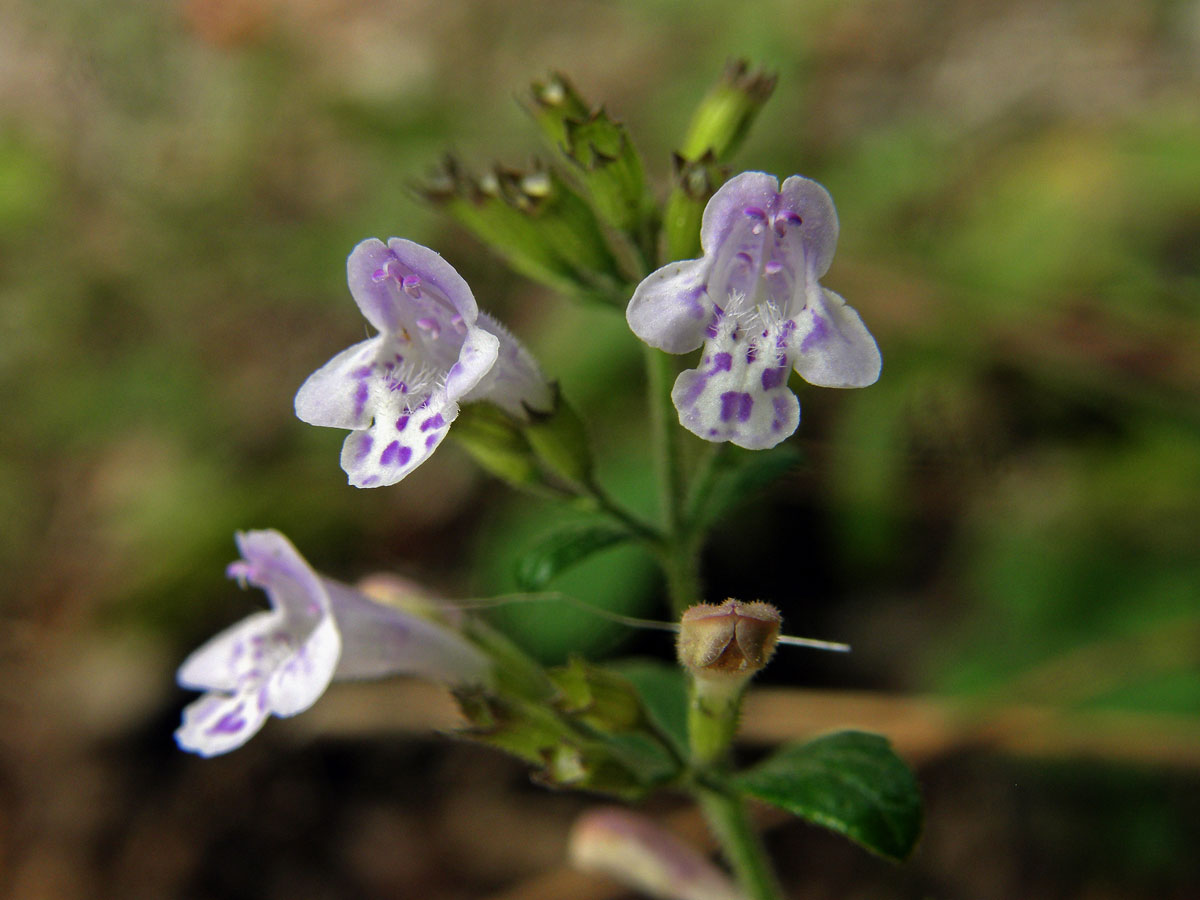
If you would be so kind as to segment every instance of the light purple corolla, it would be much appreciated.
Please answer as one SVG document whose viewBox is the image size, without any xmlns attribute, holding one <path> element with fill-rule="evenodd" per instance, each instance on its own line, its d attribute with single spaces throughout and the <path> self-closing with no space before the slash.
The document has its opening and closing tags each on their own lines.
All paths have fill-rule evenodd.
<svg viewBox="0 0 1200 900">
<path fill-rule="evenodd" d="M 457 685 L 489 683 L 491 662 L 480 650 L 451 628 L 411 612 L 381 604 L 345 585 L 319 576 L 281 533 L 271 530 L 238 533 L 237 540 L 243 558 L 227 567 L 230 576 L 263 588 L 268 596 L 272 609 L 254 614 L 211 639 L 187 658 L 177 673 L 180 686 L 208 692 L 184 709 L 182 725 L 174 734 L 180 747 L 207 757 L 222 754 L 241 746 L 260 729 L 269 715 L 292 716 L 311 707 L 334 679 L 362 679 L 404 674 Z"/>
<path fill-rule="evenodd" d="M 423 462 L 441 442 L 459 411 L 459 402 L 490 401 L 521 420 L 527 420 L 529 410 L 550 411 L 554 395 L 531 355 L 501 326 L 479 310 L 467 282 L 437 252 L 405 239 L 391 238 L 387 244 L 372 238 L 358 244 L 347 259 L 348 281 L 353 298 L 378 334 L 341 352 L 306 380 L 294 399 L 297 417 L 313 425 L 352 429 L 342 447 L 341 464 L 355 487 L 377 487 L 396 483 Z"/>
<path fill-rule="evenodd" d="M 791 368 L 811 384 L 830 387 L 865 387 L 878 379 L 881 363 L 878 347 L 856 312 L 839 296 L 818 284 L 833 258 L 839 225 L 830 194 L 816 182 L 799 176 L 788 177 L 781 187 L 774 175 L 748 171 L 731 179 L 716 192 L 705 208 L 701 230 L 702 258 L 668 264 L 647 277 L 637 288 L 626 311 L 630 327 L 644 342 L 671 353 L 686 353 L 705 345 L 699 368 L 682 372 L 671 391 L 683 425 L 700 437 L 716 442 L 728 441 L 749 449 L 769 449 L 793 433 L 799 421 L 799 402 L 786 385 Z"/>
</svg>

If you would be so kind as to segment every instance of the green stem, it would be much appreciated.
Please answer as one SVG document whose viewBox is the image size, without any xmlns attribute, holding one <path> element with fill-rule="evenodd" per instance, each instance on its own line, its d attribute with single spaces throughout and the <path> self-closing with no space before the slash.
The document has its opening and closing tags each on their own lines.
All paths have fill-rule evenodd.
<svg viewBox="0 0 1200 900">
<path fill-rule="evenodd" d="M 660 562 L 666 576 L 672 610 L 678 615 L 701 600 L 702 593 L 699 575 L 699 544 L 688 534 L 685 510 L 687 491 L 686 467 L 680 442 L 681 432 L 670 396 L 677 372 L 673 357 L 654 348 L 647 347 L 645 355 L 648 387 L 648 401 L 664 536 L 660 551 Z"/>
<path fill-rule="evenodd" d="M 746 896 L 752 900 L 781 900 L 783 895 L 758 834 L 750 820 L 742 797 L 701 787 L 697 792 L 697 797 L 709 825 Z"/>
<path fill-rule="evenodd" d="M 587 498 L 594 502 L 597 508 L 625 526 L 634 534 L 656 546 L 662 546 L 663 536 L 657 529 L 641 520 L 614 500 L 594 479 L 590 479 L 581 485 Z"/>
</svg>

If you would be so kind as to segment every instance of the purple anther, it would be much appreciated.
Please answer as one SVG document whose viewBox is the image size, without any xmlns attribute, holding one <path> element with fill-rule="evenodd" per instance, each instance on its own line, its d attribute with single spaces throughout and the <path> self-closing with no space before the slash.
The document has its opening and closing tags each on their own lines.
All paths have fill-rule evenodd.
<svg viewBox="0 0 1200 900">
<path fill-rule="evenodd" d="M 783 268 L 783 264 L 777 260 L 771 259 L 766 262 L 764 269 L 765 274 L 770 275 L 778 274 Z"/>
<path fill-rule="evenodd" d="M 467 332 L 467 326 L 462 316 L 456 313 L 451 319 L 451 323 L 457 333 L 464 334 Z"/>
<path fill-rule="evenodd" d="M 416 274 L 410 274 L 403 277 L 401 284 L 406 294 L 416 299 L 421 297 L 421 279 Z"/>
<path fill-rule="evenodd" d="M 744 214 L 749 217 L 758 220 L 765 221 L 767 217 L 766 211 L 758 207 L 752 206 L 744 209 Z"/>
<path fill-rule="evenodd" d="M 429 317 L 423 317 L 418 319 L 416 324 L 423 330 L 429 332 L 434 341 L 438 339 L 440 335 L 440 326 L 436 319 Z"/>
<path fill-rule="evenodd" d="M 754 261 L 752 256 L 748 253 L 744 251 L 740 251 L 735 255 L 735 259 L 746 266 L 752 266 Z"/>
</svg>

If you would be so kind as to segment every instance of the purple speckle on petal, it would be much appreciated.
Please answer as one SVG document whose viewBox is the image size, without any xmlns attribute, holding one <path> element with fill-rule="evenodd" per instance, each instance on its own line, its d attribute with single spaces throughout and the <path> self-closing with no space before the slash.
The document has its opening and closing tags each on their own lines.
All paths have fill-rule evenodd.
<svg viewBox="0 0 1200 900">
<path fill-rule="evenodd" d="M 754 343 L 750 343 L 747 348 L 745 356 L 747 364 L 752 364 L 757 360 L 758 352 L 758 346 Z"/>
<path fill-rule="evenodd" d="M 370 376 L 373 371 L 373 365 L 368 364 L 360 367 L 354 370 L 350 373 L 351 377 L 355 379 L 364 379 Z"/>
<path fill-rule="evenodd" d="M 354 396 L 355 408 L 355 418 L 362 416 L 369 393 L 369 389 L 366 381 L 360 381 L 357 386 Z"/>
<path fill-rule="evenodd" d="M 699 372 L 695 372 L 688 385 L 686 390 L 679 399 L 681 407 L 690 407 L 694 405 L 706 388 L 708 380 L 707 376 Z"/>
<path fill-rule="evenodd" d="M 235 734 L 241 731 L 247 724 L 246 720 L 242 713 L 243 705 L 239 703 L 235 708 L 223 716 L 206 731 L 210 734 Z"/>
<path fill-rule="evenodd" d="M 785 383 L 787 379 L 788 371 L 787 367 L 781 367 L 777 368 L 768 368 L 763 371 L 761 377 L 761 383 L 764 390 L 771 390 L 779 387 Z"/>
<path fill-rule="evenodd" d="M 773 399 L 773 407 L 776 419 L 780 422 L 780 427 L 782 427 L 782 421 L 788 418 L 789 411 L 788 397 L 777 395 Z"/>
<path fill-rule="evenodd" d="M 401 416 L 396 420 L 395 427 L 398 432 L 403 432 L 409 422 L 410 416 L 406 414 Z"/>
<path fill-rule="evenodd" d="M 401 444 L 397 441 L 392 441 L 383 451 L 380 458 L 380 463 L 385 466 L 398 464 L 401 448 Z"/>
<path fill-rule="evenodd" d="M 437 443 L 439 439 L 439 434 L 435 432 L 427 436 L 425 443 L 426 450 L 431 450 Z"/>
<path fill-rule="evenodd" d="M 721 352 L 716 354 L 713 360 L 713 367 L 707 374 L 712 375 L 722 371 L 732 371 L 732 355 L 727 352 Z"/>
<path fill-rule="evenodd" d="M 721 421 L 729 421 L 735 418 L 741 422 L 747 421 L 753 408 L 753 399 L 750 394 L 743 392 L 730 391 L 720 394 L 721 405 L 720 416 Z"/>
<path fill-rule="evenodd" d="M 718 335 L 719 324 L 725 314 L 723 308 L 714 304 L 712 317 L 706 328 L 706 333 L 709 338 L 714 338 Z"/>
<path fill-rule="evenodd" d="M 375 475 L 371 475 L 362 479 L 360 483 L 362 487 L 371 487 L 380 481 L 379 476 Z"/>
<path fill-rule="evenodd" d="M 439 428 L 445 424 L 443 416 L 439 413 L 423 421 L 419 428 L 422 432 L 434 429 Z"/>
<path fill-rule="evenodd" d="M 412 449 L 407 446 L 401 446 L 398 456 L 398 465 L 403 466 L 407 465 L 411 459 L 412 455 Z"/>
<path fill-rule="evenodd" d="M 374 442 L 372 437 L 368 434 L 364 434 L 359 441 L 357 449 L 355 453 L 354 462 L 358 464 L 362 463 L 370 453 Z"/>
<path fill-rule="evenodd" d="M 823 317 L 814 314 L 813 319 L 813 328 L 805 337 L 802 342 L 800 348 L 802 352 L 806 352 L 814 345 L 822 342 L 828 338 L 829 334 L 828 325 Z"/>
</svg>

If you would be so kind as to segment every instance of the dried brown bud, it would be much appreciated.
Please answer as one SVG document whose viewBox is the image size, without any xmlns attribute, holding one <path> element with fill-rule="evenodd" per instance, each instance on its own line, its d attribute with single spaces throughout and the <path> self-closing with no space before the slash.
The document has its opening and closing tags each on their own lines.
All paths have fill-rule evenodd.
<svg viewBox="0 0 1200 900">
<path fill-rule="evenodd" d="M 677 649 L 678 660 L 695 675 L 714 677 L 738 676 L 745 678 L 763 668 L 773 654 L 779 635 L 782 620 L 779 611 L 773 606 L 762 601 L 748 602 L 729 599 L 722 604 L 698 604 L 685 611 L 682 617 Z"/>
</svg>

